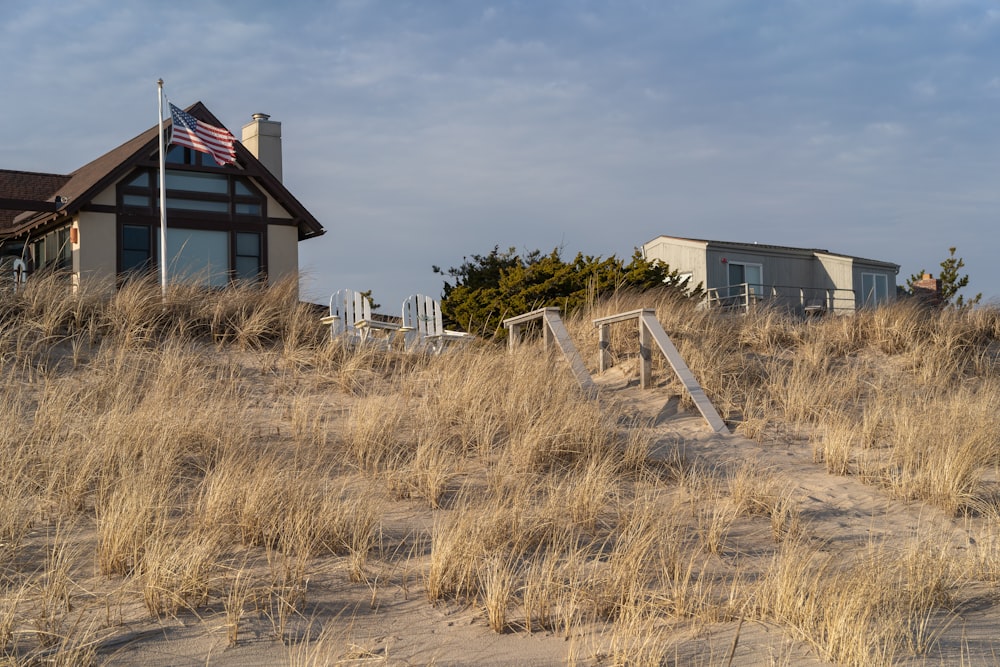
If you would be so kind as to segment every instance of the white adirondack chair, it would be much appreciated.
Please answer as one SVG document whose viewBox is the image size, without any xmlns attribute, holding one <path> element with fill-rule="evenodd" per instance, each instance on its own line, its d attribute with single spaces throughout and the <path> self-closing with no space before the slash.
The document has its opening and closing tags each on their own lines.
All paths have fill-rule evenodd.
<svg viewBox="0 0 1000 667">
<path fill-rule="evenodd" d="M 370 301 L 359 292 L 347 288 L 333 293 L 330 302 L 330 314 L 322 319 L 322 322 L 330 325 L 331 340 L 340 340 L 346 344 L 376 343 L 389 347 L 394 333 L 400 329 L 400 323 L 373 319 Z M 386 332 L 383 336 L 375 335 L 376 330 Z"/>
<path fill-rule="evenodd" d="M 357 326 L 358 320 L 367 320 L 371 319 L 370 303 L 362 294 L 350 289 L 337 290 L 331 297 L 329 315 L 322 318 L 321 322 L 330 326 L 330 333 L 331 341 L 339 340 L 346 344 L 353 344 L 362 342 L 362 335 Z"/>
<path fill-rule="evenodd" d="M 462 332 L 447 330 L 443 327 L 442 316 L 439 302 L 427 296 L 418 294 L 408 297 L 404 302 L 402 308 L 402 331 L 404 335 L 404 347 L 405 351 L 427 350 L 436 355 L 444 350 L 446 345 L 453 343 L 466 343 L 474 339 L 473 335 Z"/>
</svg>

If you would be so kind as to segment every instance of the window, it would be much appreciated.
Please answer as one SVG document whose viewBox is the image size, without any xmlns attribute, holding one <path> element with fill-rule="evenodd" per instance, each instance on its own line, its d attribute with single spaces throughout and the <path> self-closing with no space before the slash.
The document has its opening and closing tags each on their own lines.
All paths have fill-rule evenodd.
<svg viewBox="0 0 1000 667">
<path fill-rule="evenodd" d="M 151 228 L 146 225 L 122 225 L 120 251 L 120 267 L 122 272 L 139 272 L 149 270 L 152 265 L 152 255 Z"/>
<path fill-rule="evenodd" d="M 123 204 L 127 207 L 150 208 L 150 196 L 148 195 L 125 194 L 123 197 Z"/>
<path fill-rule="evenodd" d="M 197 151 L 187 147 L 176 145 L 170 145 L 165 156 L 165 163 L 170 164 L 177 164 L 218 168 L 219 166 L 211 155 Z"/>
<path fill-rule="evenodd" d="M 198 211 L 223 214 L 224 215 L 228 213 L 229 209 L 228 203 L 223 201 L 207 201 L 196 199 L 192 199 L 172 197 L 167 196 L 167 207 L 168 211 Z M 156 207 L 160 206 L 158 197 L 156 201 Z"/>
<path fill-rule="evenodd" d="M 265 215 L 265 198 L 247 179 L 228 172 L 207 173 L 185 169 L 166 169 L 167 213 L 180 218 L 207 215 L 214 220 L 243 220 L 249 222 L 262 222 Z M 119 188 L 120 204 L 124 213 L 136 215 L 153 215 L 159 212 L 159 170 L 141 168 L 124 180 Z"/>
<path fill-rule="evenodd" d="M 230 276 L 229 247 L 230 233 L 223 231 L 196 229 L 171 229 L 168 225 L 167 234 L 167 244 L 168 272 L 171 280 L 189 282 L 213 287 L 224 286 L 229 282 Z"/>
<path fill-rule="evenodd" d="M 171 282 L 184 281 L 215 287 L 224 286 L 232 280 L 253 281 L 260 280 L 265 270 L 263 263 L 263 234 L 259 232 L 232 232 L 224 230 L 182 228 L 169 227 L 167 231 L 167 247 L 168 277 Z M 121 237 L 119 259 L 121 273 L 131 273 L 151 270 L 159 264 L 160 244 L 160 231 L 158 225 L 124 224 L 121 228 Z"/>
<path fill-rule="evenodd" d="M 884 274 L 866 273 L 862 273 L 862 290 L 861 301 L 863 306 L 870 307 L 874 307 L 886 303 L 889 299 L 889 285 L 888 276 Z"/>
<path fill-rule="evenodd" d="M 763 292 L 763 275 L 762 264 L 728 261 L 728 283 L 729 287 L 747 284 L 749 295 L 762 296 Z M 732 289 L 730 296 L 736 296 Z"/>
<path fill-rule="evenodd" d="M 257 281 L 265 274 L 267 241 L 266 198 L 251 181 L 234 169 L 214 167 L 212 171 L 200 171 L 198 155 L 175 145 L 168 153 L 168 168 L 165 173 L 168 226 L 167 241 L 168 276 L 171 281 L 186 280 L 209 286 L 222 286 L 232 280 Z M 123 180 L 118 187 L 120 243 L 119 248 L 119 270 L 124 273 L 157 268 L 160 259 L 159 240 L 159 170 L 144 165 Z"/>
<path fill-rule="evenodd" d="M 224 195 L 228 194 L 229 182 L 228 176 L 221 174 L 216 174 L 167 170 L 167 180 L 166 184 L 168 190 L 183 190 L 193 192 L 217 194 Z"/>
<path fill-rule="evenodd" d="M 150 175 L 148 171 L 143 170 L 133 174 L 132 178 L 127 181 L 128 185 L 138 187 L 149 187 Z"/>
<path fill-rule="evenodd" d="M 258 280 L 261 274 L 261 243 L 260 234 L 253 233 L 236 232 L 234 278 L 238 280 L 250 281 Z"/>
</svg>

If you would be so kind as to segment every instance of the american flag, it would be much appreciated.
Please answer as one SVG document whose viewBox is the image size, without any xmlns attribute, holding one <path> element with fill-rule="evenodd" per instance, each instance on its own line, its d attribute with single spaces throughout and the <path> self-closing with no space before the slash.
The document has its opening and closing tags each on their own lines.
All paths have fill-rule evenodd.
<svg viewBox="0 0 1000 667">
<path fill-rule="evenodd" d="M 229 163 L 236 163 L 235 145 L 235 137 L 225 128 L 216 127 L 202 122 L 170 103 L 170 108 L 172 120 L 172 129 L 170 143 L 188 147 L 197 151 L 210 154 L 220 166 Z"/>
</svg>

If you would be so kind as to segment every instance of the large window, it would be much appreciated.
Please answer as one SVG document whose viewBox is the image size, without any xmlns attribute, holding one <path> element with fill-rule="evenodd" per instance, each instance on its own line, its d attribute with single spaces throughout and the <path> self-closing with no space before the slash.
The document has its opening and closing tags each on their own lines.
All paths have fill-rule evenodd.
<svg viewBox="0 0 1000 667">
<path fill-rule="evenodd" d="M 266 269 L 264 260 L 266 243 L 266 198 L 238 171 L 206 163 L 202 165 L 199 153 L 174 145 L 167 154 L 167 163 L 177 167 L 166 169 L 167 237 L 168 274 L 171 280 L 192 281 L 211 286 L 222 286 L 232 280 L 251 281 L 261 279 Z M 124 272 L 150 270 L 159 265 L 159 173 L 157 169 L 140 168 L 122 182 L 118 190 L 119 204 L 119 271 Z M 210 165 L 211 171 L 195 170 Z"/>
<path fill-rule="evenodd" d="M 873 307 L 885 303 L 889 300 L 889 283 L 888 276 L 884 274 L 868 273 L 862 273 L 862 304 L 867 307 Z"/>
<path fill-rule="evenodd" d="M 168 277 L 171 282 L 192 282 L 208 286 L 224 286 L 233 280 L 252 281 L 261 280 L 263 272 L 262 233 L 168 227 L 167 238 Z M 157 225 L 126 224 L 121 226 L 120 251 L 120 269 L 121 273 L 146 272 L 158 266 L 160 257 L 160 231 Z"/>
<path fill-rule="evenodd" d="M 217 220 L 260 220 L 264 214 L 264 197 L 244 178 L 226 173 L 208 173 L 176 169 L 166 169 L 167 206 L 168 216 L 189 217 L 206 214 Z M 124 212 L 137 214 L 159 212 L 159 175 L 155 170 L 141 169 L 126 180 L 120 189 L 121 206 Z"/>
<path fill-rule="evenodd" d="M 224 286 L 230 281 L 229 233 L 224 231 L 192 229 L 172 229 L 168 227 L 167 244 L 168 274 L 173 281 L 190 282 L 210 286 Z"/>
</svg>

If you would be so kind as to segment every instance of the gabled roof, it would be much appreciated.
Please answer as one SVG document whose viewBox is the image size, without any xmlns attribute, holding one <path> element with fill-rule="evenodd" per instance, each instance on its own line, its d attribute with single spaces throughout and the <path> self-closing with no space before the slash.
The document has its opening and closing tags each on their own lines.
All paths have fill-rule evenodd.
<svg viewBox="0 0 1000 667">
<path fill-rule="evenodd" d="M 900 268 L 898 264 L 881 260 L 876 260 L 833 252 L 825 249 L 815 248 L 804 248 L 767 244 L 749 243 L 698 239 L 661 235 L 644 244 L 651 243 L 659 239 L 664 239 L 704 244 L 713 248 L 749 251 L 771 251 L 779 253 L 785 253 L 813 255 L 820 254 L 854 260 L 875 265 L 883 265 L 887 267 L 894 267 L 897 273 Z"/>
<path fill-rule="evenodd" d="M 123 177 L 140 162 L 150 159 L 158 150 L 158 127 L 154 126 L 68 175 L 36 174 L 25 172 L 0 171 L 0 195 L 9 199 L 0 199 L 0 237 L 15 235 L 45 224 L 59 215 L 72 215 L 88 205 L 96 196 Z M 286 209 L 298 226 L 300 240 L 321 235 L 326 232 L 317 219 L 242 144 L 238 140 L 235 145 L 238 165 L 259 181 L 264 190 Z M 46 202 L 56 195 L 69 200 L 56 211 L 55 207 L 47 209 L 20 207 L 18 193 L 35 196 L 44 196 Z M 225 127 L 200 101 L 185 110 L 201 121 L 220 127 Z M 10 196 L 5 185 L 11 183 Z M 165 129 L 170 126 L 170 120 L 164 122 Z M 16 174 L 29 174 L 19 179 Z"/>
<path fill-rule="evenodd" d="M 9 170 L 0 170 L 0 231 L 9 228 L 17 215 L 24 211 L 57 210 L 54 199 L 60 188 L 71 178 L 65 175 Z"/>
</svg>

